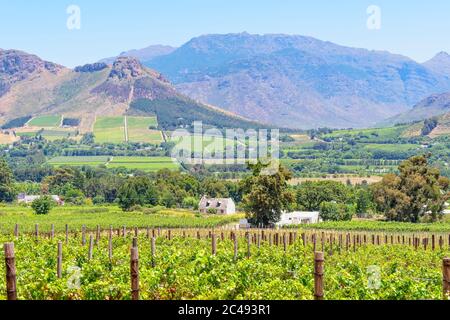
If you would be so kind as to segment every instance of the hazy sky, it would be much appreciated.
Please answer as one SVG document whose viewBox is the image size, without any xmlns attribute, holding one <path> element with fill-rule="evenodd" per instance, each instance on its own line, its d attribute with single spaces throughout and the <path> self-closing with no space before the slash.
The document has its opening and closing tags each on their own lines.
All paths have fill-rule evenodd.
<svg viewBox="0 0 450 320">
<path fill-rule="evenodd" d="M 409 0 L 205 0 L 127 0 L 123 1 L 105 0 L 0 0 L 0 49 L 19 49 L 36 54 L 45 59 L 71 67 L 115 55 L 126 50 L 145 47 L 152 44 L 164 44 L 179 46 L 196 36 L 213 33 L 232 33 L 245 31 L 258 34 L 279 33 L 307 35 L 344 45 L 373 49 L 385 50 L 406 55 L 420 62 L 427 60 L 440 51 L 450 51 L 450 0 L 413 1 Z M 370 30 L 367 26 L 367 9 L 371 4 L 381 8 L 381 30 Z M 71 4 L 80 7 L 80 29 L 69 29 L 66 24 L 69 16 L 66 11 Z"/>
</svg>

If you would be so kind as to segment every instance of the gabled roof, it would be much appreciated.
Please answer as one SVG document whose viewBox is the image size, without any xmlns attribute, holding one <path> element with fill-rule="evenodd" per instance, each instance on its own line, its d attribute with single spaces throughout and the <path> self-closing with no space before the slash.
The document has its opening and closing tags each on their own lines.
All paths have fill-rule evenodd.
<svg viewBox="0 0 450 320">
<path fill-rule="evenodd" d="M 229 198 L 211 198 L 203 197 L 200 202 L 199 207 L 202 209 L 211 209 L 222 210 L 226 210 L 229 205 L 234 203 L 233 199 Z"/>
</svg>

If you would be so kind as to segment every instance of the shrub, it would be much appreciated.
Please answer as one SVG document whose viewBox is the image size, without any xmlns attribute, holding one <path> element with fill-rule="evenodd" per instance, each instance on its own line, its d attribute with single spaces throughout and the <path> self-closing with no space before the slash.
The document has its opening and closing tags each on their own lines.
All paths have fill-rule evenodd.
<svg viewBox="0 0 450 320">
<path fill-rule="evenodd" d="M 47 196 L 43 196 L 33 201 L 31 206 L 35 213 L 35 214 L 40 215 L 44 215 L 48 214 L 55 204 L 54 200 L 51 197 Z"/>
</svg>

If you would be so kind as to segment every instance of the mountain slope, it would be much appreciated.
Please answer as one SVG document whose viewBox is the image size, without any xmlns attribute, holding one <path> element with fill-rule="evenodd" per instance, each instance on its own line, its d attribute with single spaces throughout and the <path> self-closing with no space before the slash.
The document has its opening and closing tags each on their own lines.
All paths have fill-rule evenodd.
<svg viewBox="0 0 450 320">
<path fill-rule="evenodd" d="M 133 57 L 138 59 L 142 61 L 147 61 L 155 58 L 161 56 L 167 55 L 171 53 L 177 49 L 171 46 L 159 45 L 153 45 L 142 49 L 135 49 L 123 52 L 117 57 Z M 118 58 L 116 57 L 111 57 L 101 60 L 100 62 L 111 64 Z"/>
<path fill-rule="evenodd" d="M 421 101 L 410 110 L 404 113 L 398 115 L 383 122 L 387 124 L 404 123 L 415 121 L 427 119 L 435 116 L 439 116 L 450 112 L 450 92 L 446 93 L 440 94 L 435 94 L 428 97 Z"/>
<path fill-rule="evenodd" d="M 166 109 L 165 114 L 176 119 L 182 117 L 192 108 L 199 111 L 195 120 L 224 127 L 256 127 L 261 125 L 259 124 L 194 101 L 180 94 L 160 73 L 142 66 L 136 58 L 122 57 L 117 58 L 112 66 L 100 63 L 78 67 L 73 70 L 44 61 L 35 56 L 17 51 L 1 52 L 0 59 L 0 79 L 4 89 L 0 99 L 0 124 L 21 117 L 54 114 L 81 119 L 80 128 L 82 132 L 92 131 L 93 125 L 97 116 L 111 116 L 138 113 L 133 107 L 136 101 L 145 101 L 154 103 L 161 102 Z M 140 114 L 156 114 L 155 110 L 138 110 Z M 180 110 L 179 100 L 185 102 Z M 185 127 L 192 123 L 181 122 Z M 221 119 L 220 123 L 214 119 Z"/>
<path fill-rule="evenodd" d="M 424 63 L 423 65 L 429 69 L 437 73 L 450 77 L 450 56 L 448 53 L 444 52 L 440 52 L 434 57 L 430 60 Z"/>
<path fill-rule="evenodd" d="M 360 127 L 369 126 L 407 110 L 423 98 L 437 92 L 450 91 L 450 79 L 406 57 L 385 52 L 373 51 L 345 47 L 308 37 L 280 35 L 253 35 L 243 34 L 211 35 L 203 36 L 193 39 L 172 53 L 146 61 L 145 65 L 160 71 L 172 81 L 181 92 L 197 100 L 204 101 L 249 118 L 281 126 L 297 128 L 310 128 L 323 126 L 334 127 Z"/>
</svg>

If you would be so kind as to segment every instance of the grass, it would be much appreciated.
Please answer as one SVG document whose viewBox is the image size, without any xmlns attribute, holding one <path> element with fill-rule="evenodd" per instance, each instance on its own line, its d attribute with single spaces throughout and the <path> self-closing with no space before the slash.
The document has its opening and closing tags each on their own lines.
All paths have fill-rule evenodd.
<svg viewBox="0 0 450 320">
<path fill-rule="evenodd" d="M 123 168 L 133 170 L 133 169 L 150 172 L 158 171 L 162 169 L 177 170 L 181 167 L 179 164 L 173 162 L 171 158 L 167 157 L 120 157 L 98 156 L 63 156 L 57 157 L 48 160 L 48 164 L 55 166 L 92 166 L 107 165 L 108 168 Z"/>
<path fill-rule="evenodd" d="M 95 142 L 100 143 L 121 143 L 125 142 L 124 125 L 124 117 L 98 117 L 96 123 L 95 121 L 94 130 Z"/>
<path fill-rule="evenodd" d="M 32 119 L 28 122 L 28 126 L 33 127 L 47 128 L 55 127 L 59 127 L 61 123 L 61 116 L 56 115 L 51 115 L 49 116 L 44 116 L 36 117 Z"/>
<path fill-rule="evenodd" d="M 136 227 L 143 228 L 147 227 L 176 228 L 188 227 L 197 228 L 215 227 L 237 222 L 242 218 L 242 215 L 223 216 L 211 215 L 204 215 L 200 216 L 191 211 L 183 210 L 174 210 L 166 209 L 146 214 L 144 208 L 143 212 L 124 212 L 117 207 L 113 206 L 85 206 L 81 207 L 71 206 L 54 208 L 48 215 L 40 216 L 34 214 L 30 208 L 15 205 L 11 206 L 0 207 L 0 232 L 6 234 L 12 233 L 15 224 L 19 224 L 21 232 L 32 232 L 38 223 L 41 232 L 49 232 L 53 223 L 56 232 L 61 232 L 65 230 L 65 225 L 68 224 L 70 229 L 79 231 L 84 224 L 90 230 L 95 230 L 98 225 L 103 228 L 107 228 L 111 225 L 115 228 L 119 228 L 123 226 L 130 228 Z"/>
<path fill-rule="evenodd" d="M 151 128 L 157 128 L 158 126 L 157 117 L 127 117 L 128 138 L 129 142 L 137 142 L 144 143 L 159 144 L 163 142 L 162 133 L 159 131 Z"/>
<path fill-rule="evenodd" d="M 57 157 L 53 158 L 48 161 L 48 164 L 55 166 L 66 166 L 64 165 L 73 166 L 81 166 L 85 165 L 94 166 L 103 165 L 107 163 L 109 161 L 110 157 L 106 156 L 60 156 L 62 157 Z"/>
<path fill-rule="evenodd" d="M 114 157 L 112 161 L 108 163 L 108 168 L 118 168 L 135 169 L 149 172 L 153 172 L 161 170 L 161 169 L 178 170 L 180 167 L 178 163 L 174 163 L 172 159 L 168 157 Z"/>
</svg>

